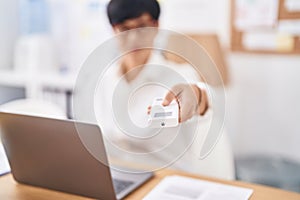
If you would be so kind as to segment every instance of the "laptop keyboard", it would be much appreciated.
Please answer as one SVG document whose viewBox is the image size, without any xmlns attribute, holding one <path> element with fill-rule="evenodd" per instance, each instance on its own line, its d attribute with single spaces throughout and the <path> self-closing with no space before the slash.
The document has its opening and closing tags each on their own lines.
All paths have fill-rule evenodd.
<svg viewBox="0 0 300 200">
<path fill-rule="evenodd" d="M 135 182 L 130 181 L 126 181 L 118 179 L 113 179 L 113 184 L 115 191 L 116 194 L 118 194 L 122 192 L 122 191 L 126 189 L 134 183 Z"/>
</svg>

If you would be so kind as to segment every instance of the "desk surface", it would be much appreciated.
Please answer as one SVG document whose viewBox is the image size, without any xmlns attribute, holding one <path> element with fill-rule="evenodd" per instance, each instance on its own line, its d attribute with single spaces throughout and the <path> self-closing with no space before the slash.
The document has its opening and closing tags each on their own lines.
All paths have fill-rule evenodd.
<svg viewBox="0 0 300 200">
<path fill-rule="evenodd" d="M 282 199 L 291 200 L 300 200 L 300 194 L 286 191 L 264 186 L 252 184 L 236 181 L 228 181 L 210 178 L 188 174 L 187 173 L 170 170 L 162 170 L 155 173 L 155 177 L 127 197 L 126 200 L 132 200 L 141 199 L 162 180 L 165 176 L 172 175 L 179 175 L 197 178 L 204 180 L 212 181 L 222 183 L 249 188 L 252 188 L 254 191 L 250 199 L 253 200 L 284 200 Z M 0 178 L 0 199 L 3 200 L 19 199 L 24 200 L 50 200 L 54 199 L 69 200 L 86 200 L 87 198 L 59 192 L 49 190 L 16 183 L 13 179 L 11 173 Z"/>
</svg>

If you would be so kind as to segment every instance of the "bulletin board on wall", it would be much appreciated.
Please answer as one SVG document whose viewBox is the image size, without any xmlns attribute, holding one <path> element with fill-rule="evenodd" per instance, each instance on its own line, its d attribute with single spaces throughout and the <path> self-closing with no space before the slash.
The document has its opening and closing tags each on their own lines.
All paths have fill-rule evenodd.
<svg viewBox="0 0 300 200">
<path fill-rule="evenodd" d="M 231 0 L 231 51 L 266 54 L 300 54 L 300 0 Z"/>
</svg>

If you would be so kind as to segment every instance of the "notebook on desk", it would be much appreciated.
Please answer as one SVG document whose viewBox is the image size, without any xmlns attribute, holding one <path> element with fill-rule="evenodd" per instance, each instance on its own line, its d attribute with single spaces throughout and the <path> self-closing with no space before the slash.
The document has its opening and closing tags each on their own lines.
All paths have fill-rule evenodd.
<svg viewBox="0 0 300 200">
<path fill-rule="evenodd" d="M 180 176 L 168 176 L 161 181 L 143 200 L 155 200 L 159 199 L 170 200 L 220 200 L 218 199 L 227 200 L 248 200 L 253 192 L 253 190 L 251 189 L 234 186 L 217 183 L 191 178 Z"/>
</svg>

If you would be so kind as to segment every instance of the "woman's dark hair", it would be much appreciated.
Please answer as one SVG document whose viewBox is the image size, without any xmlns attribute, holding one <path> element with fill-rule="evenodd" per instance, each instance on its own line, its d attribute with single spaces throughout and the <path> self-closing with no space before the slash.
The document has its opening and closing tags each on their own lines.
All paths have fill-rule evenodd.
<svg viewBox="0 0 300 200">
<path fill-rule="evenodd" d="M 151 15 L 154 20 L 158 20 L 159 19 L 160 11 L 160 7 L 157 1 L 158 0 L 111 0 L 108 5 L 107 8 L 107 14 L 111 25 L 115 25 L 124 22 L 125 20 L 140 17 L 142 14 L 147 13 Z"/>
</svg>

